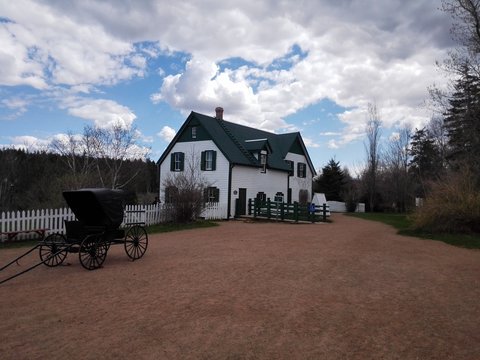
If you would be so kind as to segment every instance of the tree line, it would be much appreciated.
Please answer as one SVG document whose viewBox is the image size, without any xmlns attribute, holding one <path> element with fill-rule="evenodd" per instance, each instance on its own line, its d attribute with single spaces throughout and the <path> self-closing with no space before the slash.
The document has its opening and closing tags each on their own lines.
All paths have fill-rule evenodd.
<svg viewBox="0 0 480 360">
<path fill-rule="evenodd" d="M 30 151 L 14 149 L 4 149 L 0 151 L 0 211 L 6 211 L 49 208 L 56 208 L 66 206 L 61 193 L 65 190 L 96 187 L 118 188 L 126 190 L 129 204 L 144 203 L 151 203 L 158 193 L 158 177 L 156 163 L 146 158 L 146 151 L 136 144 L 136 131 L 118 126 L 108 129 L 95 128 L 86 126 L 82 135 L 69 134 L 51 142 L 48 148 L 41 151 Z"/>
<path fill-rule="evenodd" d="M 458 45 L 445 62 L 438 64 L 450 81 L 450 90 L 443 90 L 433 87 L 430 91 L 434 115 L 425 127 L 412 130 L 407 127 L 400 129 L 395 137 L 386 142 L 381 142 L 381 114 L 374 104 L 369 106 L 365 141 L 366 163 L 363 171 L 354 180 L 333 158 L 322 170 L 321 175 L 315 179 L 314 190 L 327 193 L 327 199 L 349 201 L 364 201 L 368 211 L 386 211 L 413 212 L 415 226 L 422 231 L 480 232 L 480 0 L 449 0 L 442 2 L 442 9 L 451 15 L 453 20 L 452 34 Z M 415 198 L 424 199 L 423 205 L 416 208 Z"/>
</svg>

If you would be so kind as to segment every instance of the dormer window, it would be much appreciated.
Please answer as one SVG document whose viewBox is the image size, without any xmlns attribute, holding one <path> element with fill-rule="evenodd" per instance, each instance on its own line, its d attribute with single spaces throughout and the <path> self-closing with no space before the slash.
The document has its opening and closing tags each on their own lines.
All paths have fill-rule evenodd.
<svg viewBox="0 0 480 360">
<path fill-rule="evenodd" d="M 267 159 L 267 152 L 264 150 L 263 149 L 260 153 L 260 159 L 261 169 L 262 173 L 266 173 Z"/>
</svg>

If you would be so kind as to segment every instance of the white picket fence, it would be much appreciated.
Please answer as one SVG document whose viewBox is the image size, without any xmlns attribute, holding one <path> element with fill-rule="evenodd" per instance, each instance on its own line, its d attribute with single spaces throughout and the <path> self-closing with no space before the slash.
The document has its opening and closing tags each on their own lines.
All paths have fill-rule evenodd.
<svg viewBox="0 0 480 360">
<path fill-rule="evenodd" d="M 5 233 L 41 229 L 48 229 L 47 234 L 60 232 L 65 233 L 64 221 L 76 220 L 76 218 L 70 208 L 61 208 L 59 209 L 50 209 L 19 211 L 5 212 L 0 213 L 0 232 L 5 234 L 0 237 L 0 242 L 6 241 L 7 237 Z M 153 205 L 126 205 L 123 224 L 136 223 L 143 223 L 148 226 L 166 222 L 171 220 L 169 215 L 171 207 L 167 204 L 157 204 Z M 200 217 L 210 220 L 220 220 L 226 218 L 226 206 L 223 206 L 218 203 L 208 203 L 202 213 Z M 15 238 L 15 240 L 22 240 L 30 237 L 33 235 L 20 233 Z"/>
</svg>

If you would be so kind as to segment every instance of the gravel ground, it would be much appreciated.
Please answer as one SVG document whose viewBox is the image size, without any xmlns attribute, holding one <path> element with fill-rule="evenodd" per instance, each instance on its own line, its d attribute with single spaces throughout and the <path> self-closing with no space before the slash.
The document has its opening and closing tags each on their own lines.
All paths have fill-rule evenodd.
<svg viewBox="0 0 480 360">
<path fill-rule="evenodd" d="M 440 242 L 400 236 L 389 226 L 334 213 L 331 224 L 256 223 L 241 221 L 222 222 L 219 227 L 152 235 L 146 255 L 140 261 L 129 262 L 122 246 L 112 245 L 103 269 L 88 272 L 80 266 L 76 254 L 70 254 L 66 260 L 71 265 L 52 268 L 43 266 L 0 286 L 0 359 L 337 359 L 480 359 L 480 251 L 457 248 Z M 0 264 L 4 264 L 26 249 L 0 250 Z M 36 255 L 19 263 L 13 270 L 20 270 L 37 259 Z M 8 276 L 3 270 L 1 278 Z"/>
</svg>

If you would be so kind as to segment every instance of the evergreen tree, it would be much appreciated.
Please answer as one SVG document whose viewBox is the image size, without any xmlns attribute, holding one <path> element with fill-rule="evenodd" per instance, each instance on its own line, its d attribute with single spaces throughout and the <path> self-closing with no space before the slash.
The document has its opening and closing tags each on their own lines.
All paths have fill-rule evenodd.
<svg viewBox="0 0 480 360">
<path fill-rule="evenodd" d="M 345 177 L 344 171 L 340 168 L 339 162 L 337 162 L 332 158 L 325 167 L 322 168 L 322 173 L 314 182 L 314 188 L 316 192 L 324 193 L 327 199 L 327 200 L 338 201 L 343 201 L 342 196 L 346 182 Z"/>
<path fill-rule="evenodd" d="M 409 164 L 409 172 L 412 176 L 416 184 L 415 196 L 425 197 L 429 187 L 429 183 L 438 180 L 443 173 L 444 169 L 443 164 L 442 150 L 438 143 L 432 135 L 426 128 L 416 130 L 411 139 L 410 150 L 410 155 L 412 158 Z"/>
<path fill-rule="evenodd" d="M 446 112 L 444 121 L 448 139 L 448 148 L 447 159 L 454 169 L 466 167 L 475 174 L 480 174 L 480 80 L 477 75 L 465 69 L 462 77 L 457 80 L 454 87 L 455 91 L 451 96 L 448 102 L 449 106 Z"/>
</svg>

